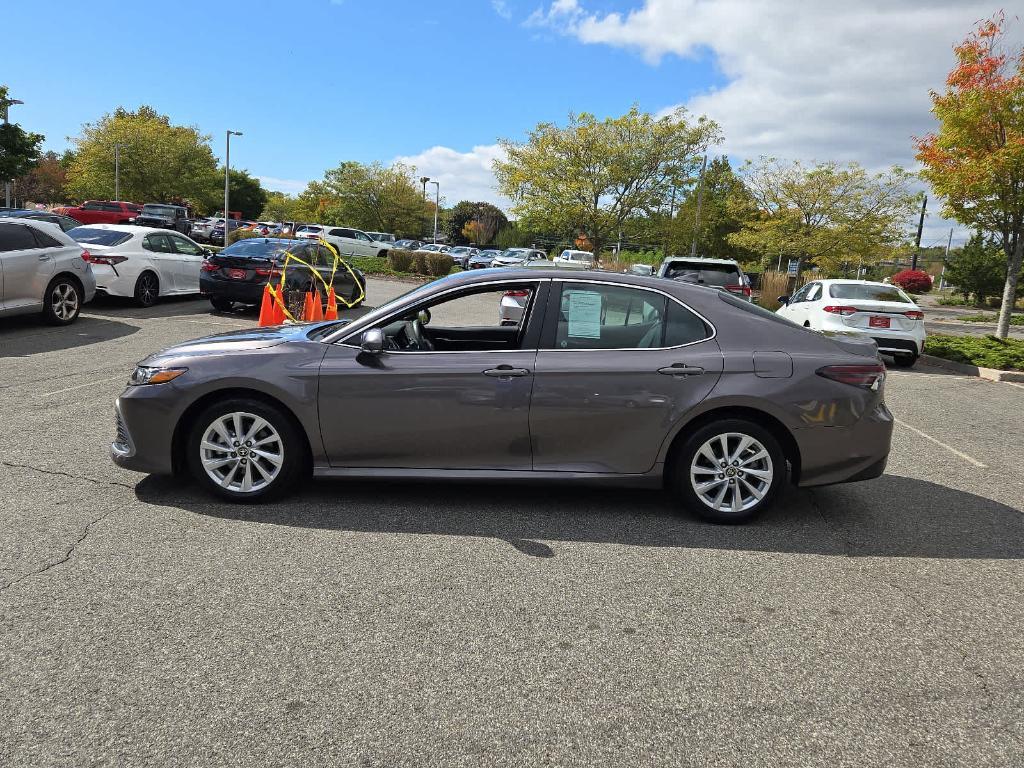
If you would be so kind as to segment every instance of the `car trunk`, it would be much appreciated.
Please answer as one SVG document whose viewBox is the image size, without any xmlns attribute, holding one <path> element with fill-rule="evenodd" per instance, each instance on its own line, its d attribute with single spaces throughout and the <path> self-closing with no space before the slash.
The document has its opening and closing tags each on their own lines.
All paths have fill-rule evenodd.
<svg viewBox="0 0 1024 768">
<path fill-rule="evenodd" d="M 842 321 L 845 326 L 861 330 L 882 330 L 911 331 L 917 328 L 923 320 L 907 317 L 906 313 L 920 311 L 915 308 L 904 303 L 866 300 L 837 300 L 836 304 L 856 311 L 850 313 L 842 312 Z"/>
<path fill-rule="evenodd" d="M 237 281 L 266 281 L 271 275 L 271 270 L 277 265 L 273 259 L 247 256 L 237 256 L 221 254 L 216 254 L 206 259 L 209 265 L 219 267 L 215 270 L 209 269 L 205 270 L 214 276 Z"/>
</svg>

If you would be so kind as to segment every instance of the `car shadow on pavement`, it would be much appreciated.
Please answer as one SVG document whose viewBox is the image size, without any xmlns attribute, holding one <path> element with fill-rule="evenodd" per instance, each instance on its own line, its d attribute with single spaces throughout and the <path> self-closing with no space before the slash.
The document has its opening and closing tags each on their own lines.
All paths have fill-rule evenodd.
<svg viewBox="0 0 1024 768">
<path fill-rule="evenodd" d="M 86 345 L 109 341 L 134 334 L 139 330 L 137 326 L 101 318 L 90 317 L 83 314 L 72 324 L 65 326 L 52 326 L 45 324 L 36 314 L 6 318 L 0 324 L 0 358 L 13 357 L 23 357 L 81 347 Z"/>
<path fill-rule="evenodd" d="M 776 508 L 751 524 L 740 526 L 713 525 L 681 512 L 665 492 L 560 485 L 413 483 L 334 481 L 310 481 L 307 488 L 283 501 L 261 505 L 228 504 L 211 498 L 194 484 L 184 485 L 177 479 L 149 476 L 136 485 L 136 497 L 145 503 L 238 522 L 348 531 L 486 537 L 505 541 L 527 556 L 557 557 L 558 542 L 583 542 L 668 547 L 798 553 L 849 556 L 1014 559 L 1024 558 L 1024 518 L 1020 511 L 990 499 L 920 480 L 887 474 L 874 481 L 817 489 L 788 489 Z"/>
</svg>

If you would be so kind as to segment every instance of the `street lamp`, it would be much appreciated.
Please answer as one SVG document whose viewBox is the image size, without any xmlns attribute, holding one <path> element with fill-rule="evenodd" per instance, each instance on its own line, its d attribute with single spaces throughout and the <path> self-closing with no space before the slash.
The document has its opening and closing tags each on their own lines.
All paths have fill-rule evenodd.
<svg viewBox="0 0 1024 768">
<path fill-rule="evenodd" d="M 225 178 L 224 187 L 224 238 L 223 243 L 225 247 L 228 245 L 229 233 L 229 194 L 230 146 L 230 139 L 232 135 L 237 136 L 243 136 L 242 132 L 230 130 L 226 130 Z"/>
<path fill-rule="evenodd" d="M 439 181 L 432 181 L 431 183 L 435 185 L 436 190 L 434 219 L 433 242 L 435 244 L 437 243 L 438 229 L 439 195 Z"/>
<path fill-rule="evenodd" d="M 430 179 L 429 177 L 424 176 L 419 179 L 423 186 L 423 197 L 426 201 L 426 186 Z"/>
<path fill-rule="evenodd" d="M 20 105 L 25 103 L 23 101 L 15 99 L 5 99 L 0 102 L 0 110 L 2 110 L 2 121 L 4 125 L 8 125 L 8 108 L 12 105 Z M 11 181 L 5 178 L 5 206 L 9 208 L 11 205 Z"/>
</svg>

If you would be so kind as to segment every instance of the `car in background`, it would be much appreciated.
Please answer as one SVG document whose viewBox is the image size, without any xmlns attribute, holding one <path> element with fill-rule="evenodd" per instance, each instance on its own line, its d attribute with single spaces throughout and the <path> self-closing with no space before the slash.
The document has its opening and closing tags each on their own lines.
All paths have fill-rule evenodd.
<svg viewBox="0 0 1024 768">
<path fill-rule="evenodd" d="M 396 239 L 394 234 L 381 232 L 367 232 L 366 234 L 374 240 L 378 242 L 395 244 Z"/>
<path fill-rule="evenodd" d="M 437 243 L 428 243 L 420 246 L 417 250 L 421 251 L 443 253 L 449 253 L 451 250 L 451 246 Z"/>
<path fill-rule="evenodd" d="M 448 252 L 454 262 L 464 269 L 466 269 L 470 258 L 479 253 L 479 249 L 469 246 L 454 246 Z"/>
<path fill-rule="evenodd" d="M 275 222 L 257 221 L 250 228 L 254 233 L 265 236 L 275 232 L 280 228 L 280 224 Z"/>
<path fill-rule="evenodd" d="M 416 250 L 420 248 L 425 244 L 422 241 L 413 239 L 402 239 L 393 243 L 393 248 L 397 250 Z"/>
<path fill-rule="evenodd" d="M 527 248 L 510 248 L 503 252 L 493 260 L 491 266 L 498 267 L 521 267 L 537 261 L 549 261 L 546 252 L 540 250 Z"/>
<path fill-rule="evenodd" d="M 85 250 L 56 224 L 24 217 L 0 215 L 0 316 L 40 313 L 46 322 L 53 325 L 66 325 L 77 319 L 83 305 L 93 299 L 96 288 L 95 278 Z"/>
<path fill-rule="evenodd" d="M 783 304 L 777 311 L 778 315 L 799 325 L 818 331 L 860 335 L 874 340 L 880 352 L 892 356 L 896 365 L 902 367 L 912 367 L 923 351 L 926 335 L 923 310 L 901 289 L 895 285 L 867 281 L 837 280 L 815 280 L 807 283 L 792 295 L 777 298 Z"/>
<path fill-rule="evenodd" d="M 203 217 L 193 221 L 189 236 L 194 240 L 201 243 L 209 242 L 210 234 L 214 226 L 219 223 L 223 223 L 223 218 L 207 217 Z"/>
<path fill-rule="evenodd" d="M 595 264 L 595 260 L 593 252 L 578 250 L 566 249 L 553 259 L 555 265 L 580 266 L 590 269 L 594 268 Z"/>
<path fill-rule="evenodd" d="M 730 259 L 721 259 L 697 257 L 679 257 L 673 256 L 663 260 L 658 271 L 658 276 L 666 279 L 690 283 L 723 290 L 743 298 L 752 303 L 752 293 L 749 281 L 737 261 Z"/>
<path fill-rule="evenodd" d="M 376 241 L 363 231 L 346 227 L 307 224 L 297 228 L 294 236 L 298 239 L 322 239 L 331 244 L 336 248 L 341 256 L 386 257 L 393 246 L 389 243 Z"/>
<path fill-rule="evenodd" d="M 256 306 L 261 302 L 265 286 L 270 282 L 278 285 L 283 272 L 285 280 L 285 289 L 291 291 L 305 291 L 319 287 L 322 302 L 326 302 L 322 283 L 312 275 L 307 267 L 296 262 L 286 263 L 286 254 L 290 253 L 313 266 L 326 283 L 333 285 L 337 296 L 357 307 L 365 293 L 365 278 L 362 272 L 343 263 L 335 269 L 335 255 L 325 246 L 309 239 L 267 238 L 249 238 L 233 243 L 219 253 L 210 255 L 203 264 L 200 284 L 201 290 L 217 311 L 229 311 L 237 304 Z"/>
<path fill-rule="evenodd" d="M 495 249 L 486 249 L 470 257 L 467 261 L 466 269 L 481 269 L 491 267 L 495 259 L 502 255 L 502 251 Z"/>
<path fill-rule="evenodd" d="M 55 224 L 60 227 L 62 231 L 66 232 L 76 227 L 81 226 L 80 222 L 67 216 L 62 215 L 43 210 L 23 209 L 0 209 L 0 216 L 20 218 L 30 220 L 42 221 Z"/>
<path fill-rule="evenodd" d="M 190 234 L 192 226 L 189 220 L 188 209 L 182 206 L 165 204 L 145 204 L 133 223 L 141 226 L 174 230 L 186 236 Z"/>
<path fill-rule="evenodd" d="M 70 237 L 87 249 L 96 280 L 97 291 L 102 295 L 131 298 L 142 307 L 152 307 L 161 296 L 195 294 L 199 292 L 199 280 L 202 262 L 209 252 L 186 236 L 168 229 L 131 225 L 84 225 L 68 232 Z"/>
<path fill-rule="evenodd" d="M 225 222 L 221 218 L 210 230 L 208 237 L 210 243 L 217 245 L 224 245 L 225 241 Z M 228 219 L 228 231 L 232 232 L 240 228 L 243 224 L 239 220 L 233 219 Z"/>
<path fill-rule="evenodd" d="M 54 212 L 71 218 L 83 224 L 103 223 L 124 224 L 131 223 L 142 210 L 143 206 L 134 203 L 121 201 L 94 201 L 85 201 L 81 206 L 55 208 Z"/>
</svg>

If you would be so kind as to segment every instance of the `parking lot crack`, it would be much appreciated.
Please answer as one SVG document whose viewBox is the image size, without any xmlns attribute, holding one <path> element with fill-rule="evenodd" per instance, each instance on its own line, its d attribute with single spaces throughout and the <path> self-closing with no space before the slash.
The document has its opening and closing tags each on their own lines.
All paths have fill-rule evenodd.
<svg viewBox="0 0 1024 768">
<path fill-rule="evenodd" d="M 81 475 L 24 464 L 6 461 L 0 461 L 0 465 L 11 468 L 24 469 L 44 474 L 69 478 L 69 479 L 80 480 L 99 485 L 109 485 L 130 489 L 135 489 L 133 484 L 112 480 L 103 480 Z"/>
<path fill-rule="evenodd" d="M 837 526 L 833 525 L 829 520 L 813 491 L 806 489 L 806 494 L 810 502 L 811 506 L 815 511 L 828 531 L 834 535 L 840 542 L 843 556 L 848 557 L 853 557 L 856 555 L 855 546 L 840 530 Z"/>
</svg>

